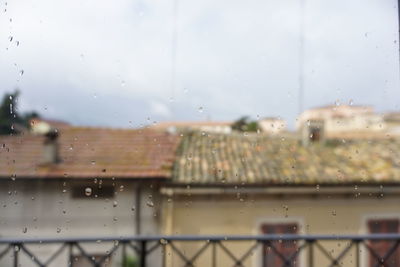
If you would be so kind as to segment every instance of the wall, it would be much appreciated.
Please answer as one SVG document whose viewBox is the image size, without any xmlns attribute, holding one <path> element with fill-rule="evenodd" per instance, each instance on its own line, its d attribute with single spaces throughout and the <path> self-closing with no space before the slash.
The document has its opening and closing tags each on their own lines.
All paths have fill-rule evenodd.
<svg viewBox="0 0 400 267">
<path fill-rule="evenodd" d="M 103 184 L 114 183 L 116 191 L 115 197 L 111 199 L 89 198 L 72 198 L 71 193 L 73 185 L 81 185 L 96 186 L 100 179 L 96 183 L 94 179 L 82 181 L 70 180 L 41 180 L 37 179 L 29 180 L 18 179 L 14 180 L 0 181 L 0 237 L 34 238 L 91 237 L 124 236 L 132 236 L 136 234 L 136 214 L 138 209 L 136 205 L 136 188 L 139 184 L 132 180 L 125 180 L 111 181 L 103 180 Z M 149 183 L 142 183 L 141 209 L 142 229 L 142 234 L 152 235 L 158 234 L 160 215 L 158 195 L 158 187 Z M 91 253 L 103 253 L 110 249 L 110 244 L 103 244 L 99 243 L 94 246 L 86 246 Z M 54 251 L 57 246 L 44 246 L 38 251 L 44 258 L 48 258 L 49 252 Z M 51 266 L 67 266 L 66 254 Z M 8 262 L 0 261 L 0 266 L 9 266 Z M 32 266 L 32 264 L 27 264 L 26 258 L 22 266 Z M 5 257 L 6 261 L 13 260 L 9 257 Z M 150 200 L 154 205 L 147 205 Z"/>
<path fill-rule="evenodd" d="M 387 217 L 393 217 L 400 218 L 400 197 L 384 197 L 380 199 L 375 196 L 362 196 L 355 198 L 354 196 L 340 197 L 333 195 L 290 197 L 260 195 L 256 197 L 237 197 L 237 195 L 214 196 L 210 195 L 197 196 L 193 193 L 191 196 L 181 197 L 176 196 L 173 201 L 164 203 L 166 208 L 172 211 L 171 217 L 166 220 L 165 230 L 174 234 L 207 235 L 253 235 L 260 234 L 260 227 L 262 223 L 271 222 L 296 222 L 300 225 L 299 233 L 306 234 L 367 234 L 366 223 L 368 218 Z M 243 254 L 251 244 L 239 243 L 234 244 L 226 242 L 233 250 L 234 254 L 238 257 Z M 246 266 L 261 266 L 261 252 L 260 247 L 246 262 Z M 336 255 L 347 245 L 343 242 L 333 242 L 325 244 L 329 251 Z M 181 260 L 172 252 L 167 257 L 168 266 L 183 266 Z M 211 252 L 207 251 L 204 257 L 200 257 L 196 266 L 205 266 L 210 265 Z M 220 266 L 230 266 L 234 263 L 219 249 L 218 253 L 221 257 L 219 261 Z M 180 248 L 184 248 L 186 255 L 193 255 L 195 249 L 199 249 L 199 244 L 185 245 L 181 244 Z M 315 255 L 316 259 L 316 266 L 329 266 L 321 253 L 317 251 Z M 349 263 L 355 260 L 349 256 L 344 261 L 343 266 L 353 266 Z M 367 261 L 367 255 L 364 248 L 362 259 L 364 267 Z M 300 266 L 307 266 L 306 258 L 302 257 Z M 354 255 L 354 248 L 348 255 Z"/>
</svg>

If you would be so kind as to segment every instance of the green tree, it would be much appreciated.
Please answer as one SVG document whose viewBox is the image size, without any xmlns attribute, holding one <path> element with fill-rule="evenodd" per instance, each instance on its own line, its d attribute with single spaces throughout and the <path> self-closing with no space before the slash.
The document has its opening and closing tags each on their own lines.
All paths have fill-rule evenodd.
<svg viewBox="0 0 400 267">
<path fill-rule="evenodd" d="M 139 266 L 138 262 L 136 258 L 132 256 L 125 256 L 127 257 L 123 258 L 122 265 L 122 267 L 135 267 Z"/>
<path fill-rule="evenodd" d="M 33 118 L 40 116 L 35 112 L 30 112 L 22 115 L 18 112 L 17 105 L 18 101 L 17 100 L 19 96 L 19 91 L 17 90 L 12 93 L 6 93 L 3 97 L 2 101 L 0 105 L 0 135 L 4 135 L 15 134 L 19 133 L 23 129 L 29 128 L 29 121 Z"/>
<path fill-rule="evenodd" d="M 250 118 L 247 116 L 243 116 L 234 122 L 231 126 L 232 129 L 238 131 L 256 132 L 259 129 L 257 121 L 250 121 Z"/>
<path fill-rule="evenodd" d="M 8 93 L 5 94 L 1 103 L 0 108 L 0 134 L 4 135 L 7 134 L 13 134 L 17 132 L 15 129 L 15 125 L 16 123 L 20 123 L 23 121 L 20 117 L 17 112 L 17 98 L 20 92 L 16 91 L 15 92 L 10 94 Z"/>
</svg>

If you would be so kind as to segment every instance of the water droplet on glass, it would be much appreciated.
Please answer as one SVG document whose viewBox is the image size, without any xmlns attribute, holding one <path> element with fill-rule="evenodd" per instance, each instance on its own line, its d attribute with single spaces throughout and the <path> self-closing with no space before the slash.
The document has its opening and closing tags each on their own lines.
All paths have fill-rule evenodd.
<svg viewBox="0 0 400 267">
<path fill-rule="evenodd" d="M 24 74 L 24 70 L 21 70 L 19 73 L 20 77 L 21 76 Z M 28 74 L 28 76 L 29 76 L 29 75 Z"/>
<path fill-rule="evenodd" d="M 123 79 L 121 82 L 121 87 L 123 87 L 127 84 L 126 83 Z"/>
<path fill-rule="evenodd" d="M 203 107 L 200 106 L 198 109 L 198 112 L 201 113 L 203 112 Z"/>
<path fill-rule="evenodd" d="M 22 230 L 23 233 L 27 233 L 27 227 L 24 227 Z"/>
<path fill-rule="evenodd" d="M 113 203 L 113 207 L 117 207 L 118 203 L 119 202 L 115 201 Z"/>
<path fill-rule="evenodd" d="M 13 39 L 13 36 L 9 36 L 9 38 L 8 38 L 11 43 Z"/>
<path fill-rule="evenodd" d="M 61 228 L 57 228 L 56 232 L 59 233 L 61 232 Z"/>
<path fill-rule="evenodd" d="M 90 187 L 86 187 L 88 188 L 85 188 L 85 195 L 87 196 L 91 196 L 92 192 L 92 189 Z"/>
<path fill-rule="evenodd" d="M 124 190 L 124 186 L 122 184 L 120 187 L 120 190 L 118 191 L 122 192 Z"/>
<path fill-rule="evenodd" d="M 151 201 L 147 201 L 146 205 L 150 207 L 154 207 L 154 203 Z"/>
</svg>

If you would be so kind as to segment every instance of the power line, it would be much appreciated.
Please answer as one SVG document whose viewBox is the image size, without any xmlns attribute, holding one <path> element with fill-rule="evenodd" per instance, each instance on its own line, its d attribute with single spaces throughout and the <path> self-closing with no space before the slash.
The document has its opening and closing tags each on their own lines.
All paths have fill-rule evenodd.
<svg viewBox="0 0 400 267">
<path fill-rule="evenodd" d="M 304 108 L 304 44 L 305 22 L 305 0 L 299 0 L 300 2 L 300 11 L 299 32 L 299 54 L 298 75 L 298 90 L 299 88 L 298 97 L 298 111 L 299 115 L 301 114 Z"/>
<path fill-rule="evenodd" d="M 170 84 L 171 96 L 173 100 L 175 96 L 176 79 L 177 71 L 177 46 L 178 32 L 177 28 L 178 14 L 178 0 L 173 0 L 172 21 L 172 28 L 171 49 L 171 71 Z"/>
</svg>

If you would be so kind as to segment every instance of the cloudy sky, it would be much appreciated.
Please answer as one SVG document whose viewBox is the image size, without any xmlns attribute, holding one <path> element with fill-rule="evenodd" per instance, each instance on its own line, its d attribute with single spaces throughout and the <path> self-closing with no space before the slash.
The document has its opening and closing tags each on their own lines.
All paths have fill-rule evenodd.
<svg viewBox="0 0 400 267">
<path fill-rule="evenodd" d="M 281 116 L 293 124 L 298 112 L 299 65 L 300 22 L 304 13 L 304 60 L 302 69 L 304 82 L 304 108 L 336 103 L 371 104 L 380 112 L 399 110 L 400 98 L 397 10 L 397 0 L 228 0 L 147 0 L 83 0 L 15 0 L 7 2 L 1 0 L 0 27 L 0 94 L 19 88 L 21 92 L 20 107 L 21 111 L 34 110 L 49 118 L 65 120 L 77 125 L 97 125 L 119 127 L 133 127 L 149 121 L 182 120 L 234 120 L 243 114 L 254 117 Z"/>
</svg>

